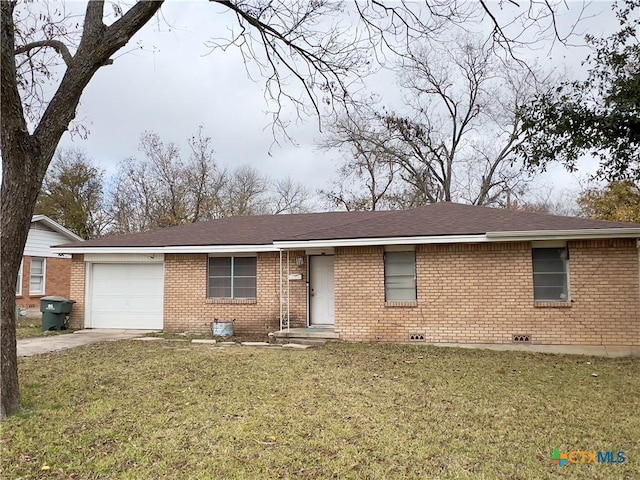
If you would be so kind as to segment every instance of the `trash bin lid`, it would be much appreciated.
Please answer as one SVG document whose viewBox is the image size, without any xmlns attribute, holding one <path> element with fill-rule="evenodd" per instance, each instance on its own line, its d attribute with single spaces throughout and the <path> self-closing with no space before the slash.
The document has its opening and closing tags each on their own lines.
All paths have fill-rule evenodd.
<svg viewBox="0 0 640 480">
<path fill-rule="evenodd" d="M 71 300 L 67 298 L 59 296 L 48 296 L 44 297 L 41 297 L 40 301 L 59 302 L 66 302 L 77 303 L 73 300 Z"/>
</svg>

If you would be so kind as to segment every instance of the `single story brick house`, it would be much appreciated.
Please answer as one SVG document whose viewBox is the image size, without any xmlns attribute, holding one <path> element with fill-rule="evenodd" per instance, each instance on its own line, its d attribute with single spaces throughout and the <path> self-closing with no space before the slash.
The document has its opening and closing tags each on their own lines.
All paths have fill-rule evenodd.
<svg viewBox="0 0 640 480">
<path fill-rule="evenodd" d="M 40 316 L 40 298 L 44 296 L 53 295 L 68 297 L 70 293 L 71 255 L 54 252 L 51 247 L 62 243 L 83 241 L 80 237 L 45 215 L 33 215 L 31 222 L 16 285 L 16 306 L 18 310 L 33 315 Z"/>
<path fill-rule="evenodd" d="M 640 224 L 601 221 L 447 203 L 439 203 L 406 211 L 340 212 L 229 218 L 59 246 L 58 251 L 73 255 L 70 296 L 77 301 L 71 319 L 73 328 L 142 328 L 178 332 L 209 332 L 212 320 L 235 321 L 236 333 L 264 335 L 270 332 L 317 328 L 347 341 L 419 341 L 433 343 L 472 343 L 501 344 L 517 342 L 553 345 L 640 345 Z"/>
</svg>

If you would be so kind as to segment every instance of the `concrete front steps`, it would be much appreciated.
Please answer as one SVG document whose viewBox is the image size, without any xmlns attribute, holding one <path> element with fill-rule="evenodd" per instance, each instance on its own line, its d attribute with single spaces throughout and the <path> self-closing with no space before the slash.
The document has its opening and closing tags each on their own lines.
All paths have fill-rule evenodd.
<svg viewBox="0 0 640 480">
<path fill-rule="evenodd" d="M 275 340 L 275 343 L 282 343 L 280 344 L 293 343 L 307 345 L 323 345 L 328 341 L 336 341 L 340 338 L 339 334 L 335 332 L 333 328 L 291 328 L 291 329 L 274 332 L 269 334 L 269 337 Z"/>
</svg>

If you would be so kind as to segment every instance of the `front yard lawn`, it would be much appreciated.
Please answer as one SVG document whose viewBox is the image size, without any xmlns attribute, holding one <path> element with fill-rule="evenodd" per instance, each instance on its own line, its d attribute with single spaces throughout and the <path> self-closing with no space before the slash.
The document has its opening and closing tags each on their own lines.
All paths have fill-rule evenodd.
<svg viewBox="0 0 640 480">
<path fill-rule="evenodd" d="M 152 479 L 356 478 L 361 479 L 446 478 L 516 479 L 567 478 L 640 479 L 640 359 L 612 359 L 450 349 L 420 346 L 331 344 L 321 348 L 305 350 L 199 345 L 176 342 L 151 342 L 121 341 L 89 346 L 20 360 L 20 375 L 24 411 L 2 423 L 1 478 Z M 627 462 L 616 464 L 570 464 L 560 467 L 549 460 L 554 451 L 623 451 Z"/>
</svg>

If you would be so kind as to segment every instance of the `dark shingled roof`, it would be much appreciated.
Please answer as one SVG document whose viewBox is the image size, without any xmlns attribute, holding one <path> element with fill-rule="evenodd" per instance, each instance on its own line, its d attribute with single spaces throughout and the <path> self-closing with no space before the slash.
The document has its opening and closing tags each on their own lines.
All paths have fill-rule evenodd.
<svg viewBox="0 0 640 480">
<path fill-rule="evenodd" d="M 640 228 L 640 224 L 594 220 L 582 218 L 566 217 L 443 202 L 403 211 L 351 212 L 338 212 L 303 214 L 232 217 L 132 234 L 108 237 L 65 245 L 77 247 L 148 247 L 222 245 L 267 245 L 274 241 L 317 240 L 394 237 L 461 235 L 483 234 L 490 232 L 574 230 L 620 228 Z"/>
</svg>

